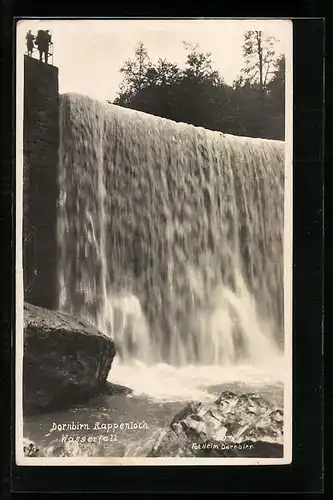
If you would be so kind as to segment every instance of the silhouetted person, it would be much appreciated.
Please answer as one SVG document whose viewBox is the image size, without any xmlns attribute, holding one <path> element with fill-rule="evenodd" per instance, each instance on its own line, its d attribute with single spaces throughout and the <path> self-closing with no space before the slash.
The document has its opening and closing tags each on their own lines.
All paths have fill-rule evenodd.
<svg viewBox="0 0 333 500">
<path fill-rule="evenodd" d="M 34 41 L 35 37 L 34 36 L 31 32 L 31 30 L 29 30 L 26 36 L 26 40 L 27 52 L 28 56 L 32 56 L 34 45 Z"/>
<path fill-rule="evenodd" d="M 49 30 L 43 31 L 45 30 L 39 30 L 37 34 L 36 40 L 36 44 L 38 48 L 39 52 L 39 60 L 42 61 L 44 53 L 44 58 L 46 64 L 48 61 L 49 45 L 51 41 L 51 37 L 49 33 Z"/>
</svg>

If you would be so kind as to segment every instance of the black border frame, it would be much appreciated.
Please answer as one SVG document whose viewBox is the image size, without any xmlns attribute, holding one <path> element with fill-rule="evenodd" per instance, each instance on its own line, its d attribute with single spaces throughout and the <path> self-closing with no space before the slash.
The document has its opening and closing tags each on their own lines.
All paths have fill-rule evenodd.
<svg viewBox="0 0 333 500">
<path fill-rule="evenodd" d="M 148 492 L 265 493 L 275 492 L 294 493 L 321 493 L 323 489 L 323 346 L 322 331 L 323 309 L 323 197 L 324 175 L 324 82 L 325 20 L 321 18 L 290 18 L 293 20 L 294 42 L 294 132 L 293 151 L 294 161 L 293 172 L 294 184 L 293 315 L 293 460 L 292 465 L 280 466 L 211 466 L 123 467 L 91 466 L 87 467 L 15 466 L 14 439 L 15 419 L 14 404 L 8 404 L 10 424 L 12 432 L 11 443 L 5 427 L 3 444 L 8 443 L 9 447 L 7 469 L 11 478 L 3 485 L 14 493 L 64 492 L 79 493 L 125 492 L 130 493 Z M 25 13 L 16 1 L 14 9 L 5 11 L 3 37 L 6 56 L 3 66 L 2 88 L 3 162 L 2 176 L 4 183 L 2 190 L 3 212 L 2 229 L 7 235 L 12 231 L 12 243 L 8 249 L 9 261 L 3 272 L 5 287 L 5 317 L 2 323 L 6 335 L 2 338 L 6 358 L 3 366 L 7 375 L 12 368 L 12 382 L 7 389 L 8 402 L 14 402 L 14 340 L 10 333 L 15 324 L 15 167 L 15 76 L 12 71 L 15 67 L 15 29 L 13 16 Z M 52 17 L 36 1 L 30 9 L 30 17 Z M 130 17 L 137 15 L 144 16 L 142 8 L 140 13 L 132 12 Z M 49 10 L 55 12 L 55 5 L 50 5 Z M 12 117 L 13 131 L 8 126 Z M 12 367 L 9 358 L 10 351 L 12 355 Z M 253 7 L 251 17 L 255 17 Z M 80 7 L 81 15 L 85 9 Z"/>
</svg>

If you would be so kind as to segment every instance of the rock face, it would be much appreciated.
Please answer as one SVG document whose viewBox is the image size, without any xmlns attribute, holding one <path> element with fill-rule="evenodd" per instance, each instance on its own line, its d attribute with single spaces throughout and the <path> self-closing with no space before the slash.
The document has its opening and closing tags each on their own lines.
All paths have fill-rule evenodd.
<svg viewBox="0 0 333 500">
<path fill-rule="evenodd" d="M 276 458 L 283 456 L 283 410 L 274 406 L 257 394 L 236 394 L 226 390 L 214 403 L 208 403 L 192 402 L 176 415 L 167 429 L 158 434 L 147 456 L 152 457 L 245 457 Z"/>
<path fill-rule="evenodd" d="M 133 393 L 132 389 L 126 386 L 121 385 L 112 383 L 111 383 L 107 381 L 106 382 L 103 389 L 103 394 L 114 396 L 112 395 L 129 395 Z"/>
<path fill-rule="evenodd" d="M 24 347 L 23 370 L 23 404 L 24 412 L 34 413 L 46 410 L 54 410 L 68 407 L 74 404 L 82 402 L 104 390 L 104 386 L 116 351 L 114 342 L 95 328 L 75 317 L 58 311 L 52 311 L 25 303 L 24 308 Z"/>
</svg>

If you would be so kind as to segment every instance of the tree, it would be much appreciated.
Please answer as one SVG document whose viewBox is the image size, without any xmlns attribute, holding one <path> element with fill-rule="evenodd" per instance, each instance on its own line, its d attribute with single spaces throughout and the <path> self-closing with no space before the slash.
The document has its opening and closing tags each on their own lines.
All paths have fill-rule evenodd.
<svg viewBox="0 0 333 500">
<path fill-rule="evenodd" d="M 133 59 L 128 59 L 121 68 L 123 78 L 118 95 L 113 103 L 176 121 L 189 123 L 209 129 L 231 134 L 282 139 L 284 132 L 284 116 L 283 112 L 284 86 L 283 61 L 275 57 L 274 52 L 271 48 L 272 38 L 267 39 L 260 34 L 259 39 L 247 31 L 244 46 L 246 50 L 245 66 L 234 86 L 228 86 L 213 65 L 211 52 L 202 52 L 199 46 L 183 42 L 186 53 L 185 67 L 181 68 L 177 64 L 161 58 L 153 65 L 142 42 L 136 47 Z M 260 88 L 260 84 L 265 94 L 265 103 Z M 258 44 L 251 47 L 251 40 Z"/>
<path fill-rule="evenodd" d="M 141 43 L 135 50 L 134 58 L 127 60 L 120 70 L 123 78 L 118 95 L 114 103 L 161 116 L 178 121 L 186 120 L 191 123 L 212 128 L 218 127 L 218 118 L 220 114 L 220 107 L 218 103 L 224 91 L 225 86 L 221 77 L 212 65 L 211 54 L 201 52 L 198 46 L 183 42 L 187 53 L 185 68 L 181 68 L 177 65 L 165 59 L 158 59 L 157 63 L 152 65 L 146 50 Z"/>
<path fill-rule="evenodd" d="M 277 139 L 284 139 L 285 129 L 284 125 L 285 119 L 285 56 L 281 55 L 276 61 L 275 66 L 275 70 L 272 78 L 268 84 L 267 87 L 268 94 L 271 105 L 269 111 L 272 118 L 270 125 L 272 132 Z"/>
<path fill-rule="evenodd" d="M 267 89 L 270 95 L 272 95 L 276 101 L 278 106 L 279 107 L 284 110 L 285 96 L 285 55 L 280 55 L 275 62 L 275 69 L 273 73 L 272 79 L 270 81 L 267 85 Z"/>
<path fill-rule="evenodd" d="M 183 42 L 186 51 L 188 52 L 186 60 L 186 64 L 187 66 L 184 72 L 184 76 L 195 79 L 200 82 L 209 82 L 216 85 L 223 83 L 223 79 L 222 79 L 217 71 L 213 69 L 212 64 L 211 53 L 209 52 L 204 53 L 199 50 L 198 44 L 194 45 L 187 42 Z"/>
<path fill-rule="evenodd" d="M 164 59 L 159 58 L 156 65 L 149 68 L 146 75 L 148 85 L 154 84 L 155 85 L 169 85 L 177 82 L 181 74 L 180 68 L 175 64 Z"/>
<path fill-rule="evenodd" d="M 137 92 L 145 85 L 147 77 L 147 71 L 152 68 L 152 65 L 147 51 L 142 42 L 139 42 L 135 50 L 134 57 L 133 59 L 128 59 L 120 70 L 123 76 L 123 81 L 120 87 L 120 91 L 125 95 L 130 95 L 133 93 Z"/>
<path fill-rule="evenodd" d="M 241 73 L 241 77 L 238 81 L 238 84 L 250 83 L 253 86 L 257 86 L 262 95 L 265 91 L 273 73 L 274 65 L 276 60 L 275 45 L 277 39 L 272 36 L 265 36 L 262 31 L 249 30 L 244 35 L 243 54 L 245 61 L 245 65 Z"/>
<path fill-rule="evenodd" d="M 260 31 L 246 31 L 244 36 L 243 53 L 245 64 L 238 77 L 233 84 L 238 111 L 239 122 L 242 128 L 246 130 L 246 135 L 280 139 L 284 139 L 284 69 L 283 64 L 284 56 L 277 57 L 275 45 L 277 41 L 274 37 L 265 35 Z"/>
</svg>

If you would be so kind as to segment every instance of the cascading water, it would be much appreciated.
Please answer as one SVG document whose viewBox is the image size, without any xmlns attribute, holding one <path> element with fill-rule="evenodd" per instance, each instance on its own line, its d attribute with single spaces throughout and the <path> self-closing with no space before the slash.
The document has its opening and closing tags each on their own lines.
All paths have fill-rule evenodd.
<svg viewBox="0 0 333 500">
<path fill-rule="evenodd" d="M 165 363 L 178 366 L 191 365 L 222 365 L 242 363 L 258 364 L 275 356 L 283 347 L 283 256 L 284 142 L 230 136 L 111 105 L 103 104 L 80 95 L 61 95 L 60 188 L 58 236 L 59 240 L 59 305 L 61 309 L 80 315 L 114 338 L 118 346 L 123 363 L 133 359 L 146 363 Z"/>
</svg>

